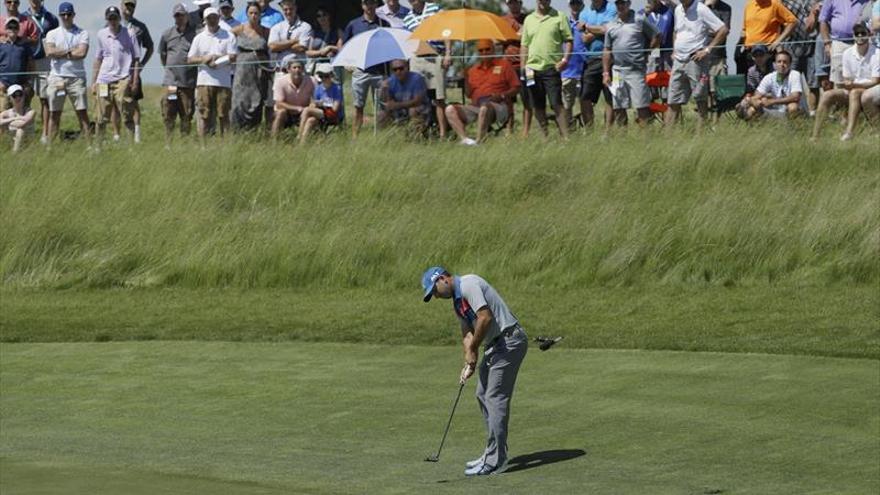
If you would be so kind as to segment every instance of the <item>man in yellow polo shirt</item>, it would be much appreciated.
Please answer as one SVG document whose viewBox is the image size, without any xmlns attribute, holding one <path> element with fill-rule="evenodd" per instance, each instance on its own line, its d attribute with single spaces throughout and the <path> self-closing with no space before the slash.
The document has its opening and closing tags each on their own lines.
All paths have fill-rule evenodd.
<svg viewBox="0 0 880 495">
<path fill-rule="evenodd" d="M 523 70 L 523 81 L 542 132 L 547 135 L 546 99 L 550 99 L 550 104 L 553 108 L 561 136 L 567 139 L 568 131 L 568 124 L 562 100 L 560 72 L 567 66 L 572 47 L 572 33 L 566 15 L 551 7 L 551 0 L 537 0 L 537 9 L 526 17 L 522 27 L 520 60 Z"/>
<path fill-rule="evenodd" d="M 743 35 L 745 39 L 745 44 L 748 48 L 758 43 L 767 45 L 770 52 L 774 53 L 781 43 L 787 39 L 797 26 L 798 20 L 790 10 L 784 6 L 781 0 L 747 0 L 744 13 Z"/>
</svg>

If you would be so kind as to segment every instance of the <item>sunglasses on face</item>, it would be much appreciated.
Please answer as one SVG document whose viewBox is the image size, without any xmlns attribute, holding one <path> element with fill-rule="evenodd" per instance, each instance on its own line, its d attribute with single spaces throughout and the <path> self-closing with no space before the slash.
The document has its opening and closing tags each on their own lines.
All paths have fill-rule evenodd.
<svg viewBox="0 0 880 495">
<path fill-rule="evenodd" d="M 324 78 L 331 78 L 332 76 L 332 74 L 319 74 L 319 77 L 323 79 Z"/>
<path fill-rule="evenodd" d="M 19 5 L 21 1 L 17 0 L 7 0 L 5 3 L 8 5 Z"/>
<path fill-rule="evenodd" d="M 492 49 L 486 48 L 482 48 L 477 50 L 478 53 L 489 53 L 493 51 Z"/>
<path fill-rule="evenodd" d="M 21 92 L 17 92 L 14 94 L 10 96 L 13 98 L 19 98 L 23 97 L 23 93 Z"/>
<path fill-rule="evenodd" d="M 400 72 L 405 70 L 405 67 L 392 67 L 392 71 L 396 72 Z"/>
<path fill-rule="evenodd" d="M 63 13 L 58 15 L 61 17 L 73 17 L 74 14 L 70 13 Z"/>
</svg>

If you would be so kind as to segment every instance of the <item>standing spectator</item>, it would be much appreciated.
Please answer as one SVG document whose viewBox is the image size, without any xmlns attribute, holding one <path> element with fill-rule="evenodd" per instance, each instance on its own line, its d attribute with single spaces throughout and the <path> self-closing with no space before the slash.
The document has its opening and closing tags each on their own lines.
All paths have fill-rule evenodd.
<svg viewBox="0 0 880 495">
<path fill-rule="evenodd" d="M 573 47 L 569 62 L 565 69 L 561 72 L 563 104 L 566 112 L 566 120 L 572 123 L 573 109 L 576 101 L 581 101 L 581 113 L 584 114 L 584 106 L 580 96 L 580 88 L 584 70 L 586 46 L 578 28 L 579 17 L 584 8 L 584 0 L 569 0 L 570 13 L 568 19 L 573 39 Z"/>
<path fill-rule="evenodd" d="M 342 47 L 343 34 L 341 29 L 336 26 L 329 10 L 325 7 L 319 7 L 316 13 L 317 26 L 313 27 L 312 31 L 309 37 L 306 53 L 308 58 L 306 70 L 309 74 L 313 73 L 316 66 L 323 61 L 332 59 L 339 51 Z M 342 68 L 337 68 L 334 72 L 337 82 L 342 84 Z"/>
<path fill-rule="evenodd" d="M 301 142 L 305 139 L 306 129 L 305 123 L 311 115 L 317 117 L 323 116 L 323 112 L 318 111 L 312 105 L 315 91 L 315 87 L 311 78 L 305 74 L 304 59 L 290 53 L 281 62 L 287 69 L 288 75 L 275 80 L 274 88 L 275 114 L 272 130 L 272 136 L 275 140 L 281 130 L 290 126 L 299 126 L 299 137 Z"/>
<path fill-rule="evenodd" d="M 34 92 L 40 100 L 41 109 L 40 113 L 42 125 L 41 143 L 47 144 L 48 140 L 50 115 L 47 88 L 47 80 L 50 68 L 50 62 L 46 55 L 43 44 L 47 34 L 59 26 L 58 18 L 49 12 L 43 5 L 43 0 L 29 0 L 30 8 L 24 14 L 36 25 L 39 35 L 39 40 L 33 47 L 33 58 L 36 75 L 32 79 Z"/>
<path fill-rule="evenodd" d="M 873 88 L 876 83 L 875 78 L 880 70 L 880 57 L 875 56 L 876 49 L 869 41 L 870 32 L 863 24 L 856 24 L 853 28 L 853 35 L 855 39 L 855 45 L 845 50 L 842 56 L 841 74 L 843 79 L 839 87 L 822 94 L 817 111 L 811 140 L 818 140 L 821 127 L 831 109 L 835 107 L 848 106 L 847 127 L 840 139 L 846 141 L 852 139 L 855 127 L 861 107 L 862 94 L 868 89 Z"/>
<path fill-rule="evenodd" d="M 354 68 L 352 76 L 352 91 L 355 109 L 355 117 L 352 127 L 353 137 L 357 137 L 359 131 L 364 122 L 364 108 L 370 91 L 372 90 L 374 98 L 384 78 L 386 64 L 378 64 L 364 69 Z M 390 27 L 389 23 L 376 15 L 377 0 L 361 0 L 363 14 L 349 22 L 343 33 L 343 42 L 347 42 L 356 35 L 381 27 Z"/>
<path fill-rule="evenodd" d="M 660 38 L 657 28 L 642 15 L 636 15 L 631 8 L 630 0 L 616 0 L 617 19 L 608 25 L 604 41 L 603 64 L 603 83 L 611 89 L 615 119 L 620 126 L 627 125 L 627 109 L 631 107 L 636 108 L 638 125 L 646 125 L 650 119 L 651 94 L 646 82 L 648 49 L 659 46 Z"/>
<path fill-rule="evenodd" d="M 261 11 L 260 18 L 261 25 L 269 29 L 270 29 L 277 24 L 284 21 L 284 17 L 281 12 L 271 7 L 271 0 L 253 0 L 247 3 L 255 3 L 259 6 Z M 246 9 L 240 13 L 236 18 L 240 24 L 245 24 L 248 22 Z"/>
<path fill-rule="evenodd" d="M 269 93 L 274 82 L 275 66 L 267 66 L 269 59 L 269 44 L 270 30 L 260 24 L 260 8 L 256 3 L 249 3 L 246 8 L 248 22 L 233 29 L 235 35 L 238 52 L 233 80 L 231 120 L 232 128 L 237 131 L 258 129 L 265 111 L 266 126 L 270 128 L 272 124 L 272 113 L 273 98 Z M 274 25 L 273 30 L 286 24 L 287 21 Z M 290 2 L 282 4 L 287 14 Z"/>
<path fill-rule="evenodd" d="M 417 134 L 424 131 L 431 107 L 427 92 L 427 83 L 422 75 L 409 69 L 408 63 L 404 60 L 395 60 L 390 63 L 391 70 L 393 75 L 383 82 L 384 93 L 383 104 L 384 109 L 377 116 L 380 126 L 392 121 L 396 124 L 409 123 Z"/>
<path fill-rule="evenodd" d="M 67 1 L 59 5 L 60 26 L 47 33 L 44 43 L 45 54 L 50 61 L 50 73 L 47 80 L 49 103 L 49 143 L 58 136 L 65 97 L 71 102 L 77 116 L 81 133 L 90 144 L 91 136 L 88 115 L 88 93 L 84 60 L 89 51 L 89 34 L 74 23 L 75 13 L 73 5 Z"/>
<path fill-rule="evenodd" d="M 234 5 L 232 0 L 220 0 L 218 4 L 218 8 L 220 12 L 220 27 L 228 31 L 232 32 L 233 29 L 242 24 L 234 15 Z"/>
<path fill-rule="evenodd" d="M 219 28 L 219 11 L 210 6 L 204 13 L 205 29 L 194 37 L 187 59 L 188 64 L 199 64 L 196 86 L 196 97 L 198 112 L 198 132 L 204 149 L 206 140 L 206 134 L 214 128 L 215 120 L 219 122 L 220 136 L 224 134 L 229 125 L 229 112 L 231 104 L 232 69 L 230 64 L 235 62 L 237 51 L 236 39 L 230 32 Z"/>
<path fill-rule="evenodd" d="M 107 122 L 111 122 L 114 128 L 114 141 L 120 140 L 120 117 L 127 123 L 133 122 L 131 115 L 135 104 L 134 96 L 139 90 L 139 81 L 141 50 L 136 40 L 129 30 L 122 27 L 120 10 L 113 5 L 105 10 L 106 27 L 97 32 L 97 50 L 94 63 L 92 81 L 92 91 L 97 96 L 98 116 L 97 133 L 100 141 L 103 137 Z M 134 127 L 128 127 L 129 133 L 134 134 Z"/>
<path fill-rule="evenodd" d="M 211 0 L 193 0 L 194 5 L 196 5 L 196 10 L 189 12 L 189 25 L 193 26 L 197 33 L 197 34 L 203 30 L 204 26 L 204 13 L 207 8 L 211 6 Z"/>
<path fill-rule="evenodd" d="M 610 91 L 603 83 L 603 74 L 602 54 L 607 26 L 617 17 L 617 10 L 615 5 L 606 0 L 591 0 L 591 5 L 580 14 L 580 26 L 583 40 L 587 47 L 586 64 L 583 74 L 581 97 L 582 101 L 582 118 L 585 125 L 592 126 L 594 119 L 594 106 L 598 103 L 600 95 L 604 97 L 605 107 L 604 123 L 610 127 L 613 116 L 613 105 Z"/>
<path fill-rule="evenodd" d="M 716 77 L 728 74 L 726 37 L 713 49 L 709 59 L 709 105 L 714 108 L 716 101 Z M 730 31 L 732 11 L 731 6 L 722 0 L 704 0 L 705 5 L 724 23 L 729 34 Z"/>
<path fill-rule="evenodd" d="M 399 0 L 386 0 L 385 4 L 377 9 L 377 15 L 381 18 L 388 22 L 391 27 L 396 28 L 405 29 L 405 25 L 404 20 L 410 12 L 410 9 L 401 5 Z"/>
<path fill-rule="evenodd" d="M 33 50 L 40 41 L 40 34 L 39 29 L 30 17 L 20 12 L 19 8 L 20 4 L 20 0 L 5 0 L 7 16 L 0 15 L 0 41 L 7 36 L 6 27 L 7 20 L 14 17 L 19 23 L 18 39 L 23 43 L 28 44 Z M 25 99 L 29 98 L 26 90 Z"/>
<path fill-rule="evenodd" d="M 512 131 L 512 112 L 514 99 L 520 90 L 519 77 L 508 60 L 496 57 L 494 43 L 490 40 L 479 40 L 476 47 L 479 57 L 478 62 L 468 69 L 466 86 L 471 105 L 450 104 L 446 109 L 447 118 L 453 129 L 460 138 L 463 145 L 475 145 L 484 139 L 492 123 L 507 124 L 508 131 Z M 475 121 L 477 122 L 477 140 L 467 136 L 466 126 Z"/>
<path fill-rule="evenodd" d="M 522 26 L 527 15 L 522 8 L 522 0 L 506 0 L 507 12 L 503 17 L 520 37 L 515 40 L 507 40 L 502 43 L 504 58 L 510 62 L 513 68 L 517 73 L 522 75 L 521 58 L 521 44 Z M 520 84 L 523 107 L 523 135 L 528 135 L 530 128 L 533 113 L 530 96 L 525 85 Z M 513 125 L 515 119 L 511 115 L 511 122 Z"/>
<path fill-rule="evenodd" d="M 134 17 L 134 13 L 137 5 L 137 0 L 123 0 L 122 5 L 122 24 L 124 28 L 128 29 L 135 38 L 142 51 L 142 57 L 138 64 L 141 68 L 145 67 L 154 52 L 154 42 L 146 25 L 142 22 Z M 141 119 L 141 113 L 139 102 L 144 97 L 142 88 L 142 84 L 139 73 L 135 93 L 132 95 L 133 99 L 133 110 L 131 116 L 131 122 L 126 121 L 126 126 L 134 129 L 134 139 L 135 143 L 140 143 L 141 139 L 140 125 Z"/>
<path fill-rule="evenodd" d="M 746 109 L 742 115 L 745 120 L 749 120 L 766 115 L 777 118 L 791 118 L 800 114 L 804 90 L 802 83 L 802 74 L 791 68 L 792 57 L 787 51 L 781 50 L 775 54 L 775 71 L 765 76 L 759 84 L 753 96 L 749 97 Z"/>
<path fill-rule="evenodd" d="M 874 44 L 876 48 L 880 48 L 880 0 L 874 0 L 872 7 L 871 14 L 871 18 L 870 25 L 871 29 L 874 33 Z"/>
<path fill-rule="evenodd" d="M 709 58 L 713 48 L 719 45 L 727 36 L 727 29 L 723 22 L 715 16 L 707 6 L 695 0 L 684 0 L 675 8 L 675 35 L 672 70 L 668 96 L 669 109 L 666 116 L 666 124 L 670 126 L 680 119 L 681 107 L 694 97 L 698 108 L 698 129 L 701 129 L 708 111 L 707 105 Z M 710 38 L 710 33 L 714 33 L 714 37 Z"/>
<path fill-rule="evenodd" d="M 430 56 L 421 56 L 413 57 L 410 61 L 412 70 L 421 74 L 427 82 L 429 99 L 435 107 L 435 112 L 439 130 L 439 136 L 441 140 L 445 139 L 448 125 L 445 117 L 446 73 L 452 64 L 451 53 L 452 48 L 451 41 L 447 40 L 445 42 L 431 41 L 430 45 L 442 58 Z M 412 9 L 404 20 L 405 29 L 413 32 L 424 20 L 442 11 L 438 4 L 421 0 L 411 0 Z"/>
<path fill-rule="evenodd" d="M 572 48 L 572 33 L 565 15 L 552 8 L 550 0 L 538 0 L 536 11 L 527 16 L 522 28 L 521 64 L 524 68 L 524 78 L 535 114 L 543 134 L 547 137 L 548 131 L 546 108 L 547 98 L 554 111 L 560 134 L 564 139 L 568 137 L 568 124 L 562 102 L 560 73 L 567 66 Z"/>
<path fill-rule="evenodd" d="M 818 3 L 813 0 L 782 0 L 783 4 L 796 18 L 797 22 L 785 45 L 786 50 L 792 55 L 792 68 L 805 76 L 808 87 L 803 88 L 806 92 L 807 100 L 810 111 L 814 111 L 817 103 L 818 92 L 811 89 L 815 86 L 815 70 L 813 64 L 815 44 L 815 39 L 818 34 L 818 9 L 813 7 Z"/>
<path fill-rule="evenodd" d="M 9 97 L 12 103 L 11 107 L 0 112 L 0 135 L 8 132 L 12 135 L 13 143 L 12 152 L 15 153 L 19 152 L 27 136 L 33 132 L 32 128 L 35 114 L 34 110 L 27 108 L 25 104 L 25 93 L 23 87 L 17 84 L 8 87 Z"/>
<path fill-rule="evenodd" d="M 189 23 L 190 18 L 183 4 L 178 4 L 173 7 L 172 11 L 174 26 L 165 31 L 161 36 L 158 49 L 160 60 L 165 69 L 163 83 L 165 90 L 161 98 L 161 108 L 165 127 L 166 147 L 170 147 L 176 121 L 179 116 L 180 124 L 180 132 L 182 136 L 189 136 L 191 129 L 191 124 L 195 108 L 195 90 L 197 74 L 197 69 L 187 64 L 188 54 L 196 35 L 196 28 Z"/>
<path fill-rule="evenodd" d="M 842 53 L 853 45 L 853 26 L 859 22 L 861 14 L 868 0 L 824 0 L 819 16 L 820 28 L 820 34 L 824 44 L 825 59 L 830 60 L 830 81 L 837 87 L 841 87 L 843 82 L 842 67 Z"/>
<path fill-rule="evenodd" d="M 31 46 L 26 40 L 19 38 L 20 23 L 17 17 L 7 17 L 4 22 L 6 34 L 4 38 L 0 38 L 0 111 L 5 110 L 7 103 L 7 89 L 14 85 L 29 88 L 30 75 L 33 71 L 32 50 Z M 26 100 L 27 92 L 24 93 Z"/>
<path fill-rule="evenodd" d="M 663 0 L 648 0 L 645 8 L 644 13 L 649 22 L 654 25 L 660 36 L 660 45 L 659 50 L 655 50 L 648 59 L 647 72 L 653 72 L 669 70 L 672 66 L 672 58 L 674 31 L 674 10 Z"/>
<path fill-rule="evenodd" d="M 758 43 L 762 43 L 768 45 L 770 52 L 775 53 L 778 47 L 789 37 L 796 27 L 798 20 L 786 6 L 779 0 L 747 0 L 744 11 L 743 28 L 745 46 L 750 47 Z"/>
<path fill-rule="evenodd" d="M 316 68 L 316 72 L 319 82 L 315 88 L 314 100 L 319 109 L 323 111 L 323 117 L 320 124 L 324 127 L 341 125 L 344 121 L 345 116 L 344 105 L 344 97 L 342 86 L 338 83 L 334 81 L 334 67 L 328 63 L 320 63 Z"/>
</svg>

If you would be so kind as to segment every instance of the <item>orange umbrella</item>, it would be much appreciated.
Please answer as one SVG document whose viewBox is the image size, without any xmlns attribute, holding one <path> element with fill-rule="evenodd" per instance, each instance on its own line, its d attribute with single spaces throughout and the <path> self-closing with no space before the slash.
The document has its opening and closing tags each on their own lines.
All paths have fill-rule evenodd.
<svg viewBox="0 0 880 495">
<path fill-rule="evenodd" d="M 481 39 L 504 40 L 516 40 L 520 37 L 507 21 L 493 13 L 472 9 L 457 9 L 440 12 L 424 20 L 417 29 L 413 31 L 412 38 L 423 40 L 453 40 L 464 41 Z"/>
</svg>

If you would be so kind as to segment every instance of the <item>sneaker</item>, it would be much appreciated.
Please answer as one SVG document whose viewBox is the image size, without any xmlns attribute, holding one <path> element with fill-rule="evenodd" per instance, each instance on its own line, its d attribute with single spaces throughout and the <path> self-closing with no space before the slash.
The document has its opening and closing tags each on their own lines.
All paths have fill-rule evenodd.
<svg viewBox="0 0 880 495">
<path fill-rule="evenodd" d="M 485 464 L 466 470 L 465 473 L 466 476 L 476 476 L 495 475 L 503 473 L 508 468 L 507 461 L 505 461 L 497 467 L 493 467 Z"/>
<path fill-rule="evenodd" d="M 474 146 L 479 145 L 477 141 L 471 138 L 463 138 L 460 143 L 463 145 L 468 146 Z"/>
<path fill-rule="evenodd" d="M 40 140 L 40 144 L 45 145 L 49 144 L 48 143 L 48 136 L 44 135 L 41 135 Z"/>
<path fill-rule="evenodd" d="M 480 456 L 479 458 L 466 462 L 465 466 L 469 469 L 469 468 L 473 468 L 484 463 L 484 456 Z"/>
<path fill-rule="evenodd" d="M 852 140 L 853 136 L 851 133 L 847 132 L 846 132 L 840 137 L 840 141 L 848 141 Z"/>
<path fill-rule="evenodd" d="M 471 467 L 466 468 L 464 472 L 465 476 L 469 476 L 480 475 L 484 469 L 490 469 L 486 466 L 481 461 L 480 463 Z"/>
</svg>

